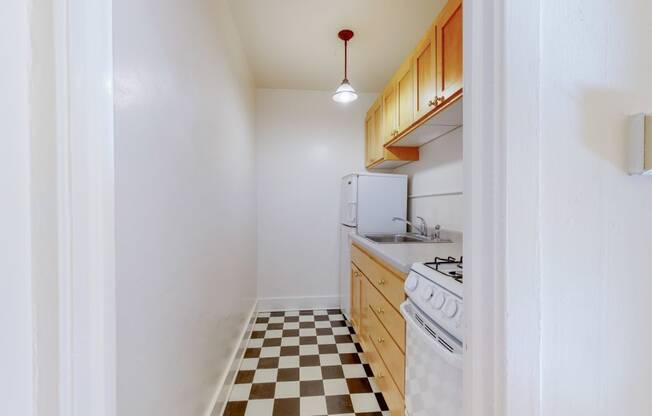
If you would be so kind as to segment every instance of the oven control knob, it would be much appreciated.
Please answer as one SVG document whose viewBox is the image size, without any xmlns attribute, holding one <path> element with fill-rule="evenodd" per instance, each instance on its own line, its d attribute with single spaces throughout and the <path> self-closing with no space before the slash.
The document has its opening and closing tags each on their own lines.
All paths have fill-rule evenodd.
<svg viewBox="0 0 652 416">
<path fill-rule="evenodd" d="M 421 289 L 420 295 L 421 293 L 421 296 L 424 301 L 428 301 L 432 296 L 433 294 L 433 290 L 431 287 L 425 286 Z"/>
<path fill-rule="evenodd" d="M 446 303 L 444 307 L 443 312 L 446 317 L 451 318 L 457 313 L 458 309 L 458 304 L 456 300 L 452 299 L 447 302 Z"/>
<path fill-rule="evenodd" d="M 458 329 L 461 326 L 462 322 L 463 314 L 463 310 L 460 310 L 460 311 L 455 318 L 455 325 Z"/>
<path fill-rule="evenodd" d="M 440 291 L 435 294 L 435 295 L 431 301 L 431 306 L 435 309 L 441 309 L 443 306 L 446 300 L 446 296 L 444 292 Z"/>
<path fill-rule="evenodd" d="M 406 290 L 412 292 L 410 291 L 414 291 L 417 287 L 419 282 L 419 277 L 414 274 L 410 274 L 407 279 L 405 285 Z"/>
</svg>

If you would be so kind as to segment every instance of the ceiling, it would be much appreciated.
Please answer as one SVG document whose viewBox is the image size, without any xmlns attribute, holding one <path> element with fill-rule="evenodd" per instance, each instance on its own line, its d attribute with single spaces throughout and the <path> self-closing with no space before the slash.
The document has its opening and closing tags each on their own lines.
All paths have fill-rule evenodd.
<svg viewBox="0 0 652 416">
<path fill-rule="evenodd" d="M 350 28 L 355 32 L 355 36 L 349 43 L 349 81 L 358 92 L 379 92 L 401 63 L 416 45 L 447 0 L 230 0 L 230 6 L 258 87 L 278 89 L 335 90 L 343 78 L 343 42 L 336 37 L 339 29 Z"/>
</svg>

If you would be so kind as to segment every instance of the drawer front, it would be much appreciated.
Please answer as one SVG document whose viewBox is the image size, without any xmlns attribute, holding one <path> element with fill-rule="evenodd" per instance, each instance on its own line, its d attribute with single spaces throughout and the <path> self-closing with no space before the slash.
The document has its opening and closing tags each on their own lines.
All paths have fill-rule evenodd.
<svg viewBox="0 0 652 416">
<path fill-rule="evenodd" d="M 405 334 L 406 332 L 405 321 L 402 315 L 392 307 L 390 303 L 373 286 L 371 286 L 366 294 L 366 302 L 371 308 L 402 352 L 405 352 Z"/>
<path fill-rule="evenodd" d="M 388 301 L 394 308 L 398 311 L 402 302 L 405 300 L 405 296 L 403 287 L 404 283 L 404 277 L 400 277 L 393 273 L 356 246 L 352 244 L 351 256 L 352 260 L 359 269 Z"/>
<path fill-rule="evenodd" d="M 374 312 L 370 312 L 370 319 L 368 339 L 372 342 L 376 351 L 377 351 L 402 395 L 404 395 L 405 377 L 405 355 L 398 347 L 389 334 L 385 329 L 376 316 Z"/>
<path fill-rule="evenodd" d="M 402 394 L 391 377 L 389 372 L 374 347 L 373 343 L 369 342 L 369 349 L 365 349 L 365 357 L 372 369 L 375 379 L 374 379 L 381 391 L 389 409 L 392 415 L 403 416 L 405 407 L 403 395 Z"/>
</svg>

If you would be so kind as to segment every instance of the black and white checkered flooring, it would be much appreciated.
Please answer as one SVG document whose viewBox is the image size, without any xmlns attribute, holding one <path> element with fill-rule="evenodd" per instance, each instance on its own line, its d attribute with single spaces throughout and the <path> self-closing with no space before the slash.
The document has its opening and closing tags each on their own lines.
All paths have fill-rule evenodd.
<svg viewBox="0 0 652 416">
<path fill-rule="evenodd" d="M 374 380 L 370 366 L 365 361 L 354 331 L 339 310 L 304 310 L 298 311 L 259 313 L 224 414 L 226 416 L 309 416 L 334 415 L 379 416 L 389 415 L 387 406 Z"/>
</svg>

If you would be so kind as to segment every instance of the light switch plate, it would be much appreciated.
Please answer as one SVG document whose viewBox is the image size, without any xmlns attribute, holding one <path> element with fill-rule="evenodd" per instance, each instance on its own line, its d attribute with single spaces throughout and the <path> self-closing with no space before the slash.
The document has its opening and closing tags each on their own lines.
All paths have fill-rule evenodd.
<svg viewBox="0 0 652 416">
<path fill-rule="evenodd" d="M 628 123 L 628 153 L 627 168 L 630 175 L 652 175 L 652 117 L 645 114 L 638 114 L 630 116 Z"/>
</svg>

